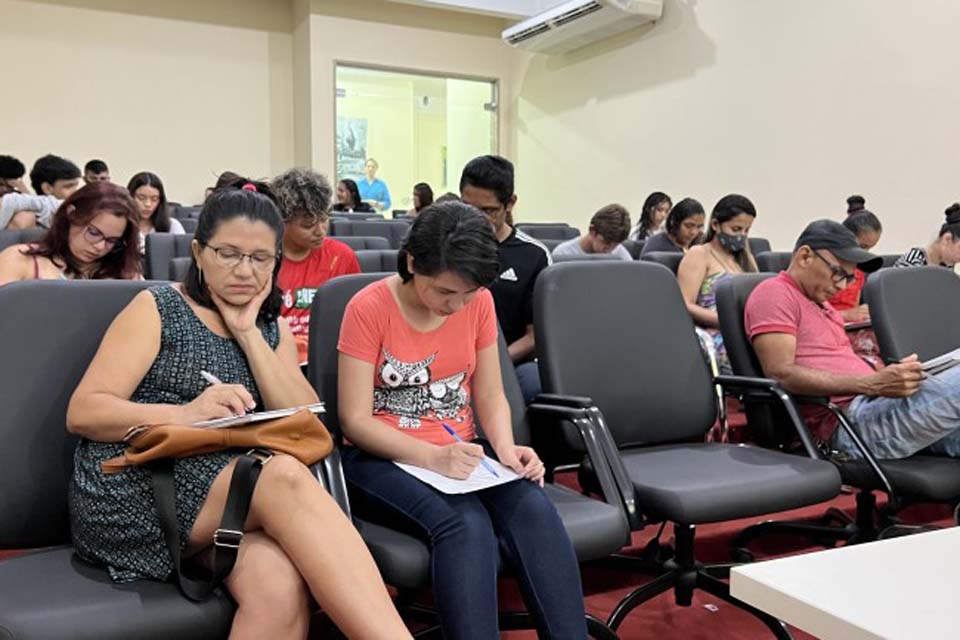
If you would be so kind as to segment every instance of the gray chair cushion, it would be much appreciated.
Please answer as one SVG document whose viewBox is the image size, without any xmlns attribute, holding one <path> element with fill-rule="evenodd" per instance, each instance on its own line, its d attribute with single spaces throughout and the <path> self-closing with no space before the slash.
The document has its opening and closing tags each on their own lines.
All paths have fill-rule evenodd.
<svg viewBox="0 0 960 640">
<path fill-rule="evenodd" d="M 678 273 L 679 265 L 685 255 L 682 253 L 652 251 L 642 255 L 640 261 L 653 262 L 659 264 L 667 268 L 675 275 Z"/>
<path fill-rule="evenodd" d="M 625 240 L 622 244 L 631 255 L 634 260 L 639 260 L 645 241 L 643 240 Z"/>
<path fill-rule="evenodd" d="M 755 256 L 763 252 L 771 252 L 771 245 L 767 239 L 759 237 L 750 237 L 748 241 L 751 253 Z"/>
<path fill-rule="evenodd" d="M 788 268 L 793 254 L 789 252 L 767 252 L 756 253 L 755 257 L 759 271 L 766 273 L 778 273 Z"/>
<path fill-rule="evenodd" d="M 124 640 L 130 638 L 169 638 L 179 640 L 225 638 L 229 633 L 234 607 L 230 599 L 220 591 L 204 603 L 195 603 L 184 598 L 173 584 L 148 581 L 114 584 L 105 570 L 80 560 L 70 548 L 58 548 L 31 553 L 0 562 L 0 637 L 13 639 L 74 640 Z"/>
<path fill-rule="evenodd" d="M 182 283 L 186 281 L 187 274 L 192 261 L 192 257 L 176 257 L 171 260 L 170 271 L 171 280 Z"/>
<path fill-rule="evenodd" d="M 878 461 L 899 497 L 909 499 L 931 501 L 952 501 L 960 497 L 960 461 L 952 458 L 932 456 L 916 455 L 906 459 Z M 867 464 L 862 461 L 836 462 L 840 470 L 844 483 L 863 489 L 872 490 L 880 490 L 885 489 Z"/>
<path fill-rule="evenodd" d="M 362 273 L 395 273 L 397 270 L 397 260 L 398 250 L 390 249 L 384 250 L 359 250 L 355 252 Z"/>
<path fill-rule="evenodd" d="M 675 522 L 687 524 L 699 524 L 753 516 L 800 507 L 831 499 L 839 492 L 840 474 L 830 462 L 789 455 L 752 446 L 741 445 L 692 443 L 654 447 L 622 452 L 621 456 L 634 484 L 638 503 L 643 513 Z"/>
<path fill-rule="evenodd" d="M 406 222 L 397 220 L 330 220 L 331 235 L 338 239 L 342 236 L 379 236 L 389 239 L 390 247 L 398 250 L 410 229 L 410 224 Z"/>
<path fill-rule="evenodd" d="M 415 537 L 403 532 L 360 519 L 355 519 L 363 539 L 371 553 L 386 583 L 400 589 L 420 589 L 430 585 L 430 550 L 426 543 Z"/>
<path fill-rule="evenodd" d="M 610 253 L 602 253 L 598 254 L 586 254 L 564 255 L 557 255 L 551 257 L 555 263 L 582 261 L 597 261 L 620 260 L 621 258 Z"/>
<path fill-rule="evenodd" d="M 577 557 L 580 563 L 604 558 L 620 549 L 628 541 L 628 533 L 624 514 L 620 508 L 601 501 L 584 496 L 563 486 L 549 483 L 543 488 L 556 508 L 572 543 Z"/>
<path fill-rule="evenodd" d="M 183 228 L 186 233 L 191 236 L 195 233 L 198 225 L 198 218 L 189 218 L 187 219 L 183 219 L 180 221 Z"/>
<path fill-rule="evenodd" d="M 172 259 L 176 257 L 189 257 L 193 238 L 192 233 L 178 234 L 155 232 L 146 236 L 145 243 L 145 278 L 153 280 L 163 280 L 168 281 L 172 279 L 170 268 Z"/>
<path fill-rule="evenodd" d="M 390 250 L 390 242 L 387 238 L 378 236 L 339 236 L 335 239 L 342 242 L 355 251 L 362 250 Z"/>
<path fill-rule="evenodd" d="M 537 224 L 521 223 L 516 225 L 517 229 L 538 240 L 551 239 L 567 240 L 581 236 L 579 229 L 562 223 L 556 224 Z"/>
<path fill-rule="evenodd" d="M 14 245 L 39 241 L 46 233 L 46 229 L 39 227 L 21 230 L 0 230 L 0 251 Z"/>
</svg>

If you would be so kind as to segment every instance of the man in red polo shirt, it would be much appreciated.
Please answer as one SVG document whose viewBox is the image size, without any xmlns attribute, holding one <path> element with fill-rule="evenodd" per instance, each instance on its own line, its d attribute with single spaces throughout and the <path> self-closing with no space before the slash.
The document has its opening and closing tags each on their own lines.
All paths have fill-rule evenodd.
<svg viewBox="0 0 960 640">
<path fill-rule="evenodd" d="M 854 280 L 855 267 L 869 273 L 880 267 L 881 259 L 858 247 L 856 235 L 835 221 L 821 220 L 811 223 L 800 236 L 789 269 L 757 286 L 745 307 L 745 327 L 766 375 L 778 381 L 788 391 L 797 395 L 826 396 L 845 409 L 870 450 L 880 459 L 905 458 L 920 451 L 960 458 L 960 366 L 926 378 L 915 355 L 876 371 L 854 353 L 845 335 L 842 316 L 827 302 Z M 861 455 L 845 432 L 837 429 L 837 421 L 822 408 L 805 407 L 805 416 L 816 438 L 856 458 Z"/>
<path fill-rule="evenodd" d="M 302 365 L 307 363 L 310 310 L 316 288 L 331 278 L 360 272 L 358 261 L 352 249 L 345 244 L 326 236 L 332 192 L 330 184 L 324 176 L 305 169 L 291 169 L 274 179 L 271 186 L 277 198 L 285 224 L 283 243 L 283 257 L 278 278 L 278 286 L 283 292 L 281 316 L 287 319 L 297 343 L 299 358 Z"/>
</svg>

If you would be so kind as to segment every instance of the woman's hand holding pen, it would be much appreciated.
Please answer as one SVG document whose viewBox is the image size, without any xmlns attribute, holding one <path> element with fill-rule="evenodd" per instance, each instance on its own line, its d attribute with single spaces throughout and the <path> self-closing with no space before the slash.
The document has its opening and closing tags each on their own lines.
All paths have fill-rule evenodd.
<svg viewBox="0 0 960 640">
<path fill-rule="evenodd" d="M 181 407 L 182 417 L 180 422 L 187 425 L 208 420 L 242 415 L 255 409 L 256 404 L 251 394 L 242 385 L 232 384 L 224 384 L 204 370 L 200 375 L 211 385 L 189 403 Z"/>
</svg>

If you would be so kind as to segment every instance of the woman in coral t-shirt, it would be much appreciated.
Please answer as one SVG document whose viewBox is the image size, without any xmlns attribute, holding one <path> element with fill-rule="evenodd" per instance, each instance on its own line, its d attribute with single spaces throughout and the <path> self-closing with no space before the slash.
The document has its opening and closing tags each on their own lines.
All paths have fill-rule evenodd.
<svg viewBox="0 0 960 640">
<path fill-rule="evenodd" d="M 498 639 L 497 579 L 501 547 L 519 577 L 527 604 L 537 622 L 541 638 L 586 638 L 583 597 L 576 556 L 555 508 L 542 489 L 544 467 L 534 450 L 514 443 L 509 406 L 503 392 L 498 352 L 496 317 L 492 297 L 487 288 L 500 272 L 497 242 L 489 222 L 474 208 L 456 201 L 423 208 L 399 253 L 398 274 L 368 286 L 352 299 L 345 312 L 339 343 L 339 413 L 344 434 L 354 446 L 344 451 L 344 470 L 358 508 L 388 522 L 415 528 L 430 545 L 434 593 L 445 637 Z M 471 493 L 446 495 L 400 469 L 393 461 L 419 466 L 452 478 L 466 479 L 487 454 L 526 478 Z M 484 439 L 477 438 L 471 402 L 484 426 Z M 463 440 L 459 443 L 443 428 L 446 422 Z"/>
</svg>

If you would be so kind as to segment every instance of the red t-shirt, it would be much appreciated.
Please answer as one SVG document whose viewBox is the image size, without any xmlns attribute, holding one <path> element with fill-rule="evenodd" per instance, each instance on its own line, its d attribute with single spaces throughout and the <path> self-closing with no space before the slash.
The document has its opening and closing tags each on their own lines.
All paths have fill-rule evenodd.
<svg viewBox="0 0 960 640">
<path fill-rule="evenodd" d="M 347 306 L 341 328 L 338 351 L 374 365 L 374 385 L 373 414 L 381 421 L 414 437 L 439 445 L 449 444 L 453 440 L 440 424 L 445 421 L 466 441 L 472 440 L 476 435 L 470 402 L 472 376 L 475 370 L 477 352 L 495 343 L 497 336 L 496 316 L 492 296 L 488 290 L 482 289 L 459 311 L 448 317 L 440 327 L 430 332 L 421 332 L 411 327 L 403 316 L 387 279 L 371 284 L 356 294 Z"/>
<path fill-rule="evenodd" d="M 360 272 L 358 261 L 352 249 L 342 242 L 326 237 L 322 244 L 301 261 L 295 261 L 283 257 L 278 278 L 278 287 L 282 290 L 283 296 L 281 315 L 288 320 L 297 345 L 300 363 L 306 363 L 307 359 L 310 310 L 316 288 L 334 277 Z"/>
<path fill-rule="evenodd" d="M 865 273 L 856 268 L 855 273 L 856 279 L 845 288 L 828 301 L 836 310 L 841 311 L 852 309 L 860 305 L 861 295 L 862 290 L 865 284 Z"/>
<path fill-rule="evenodd" d="M 787 272 L 781 272 L 777 277 L 766 280 L 756 287 L 746 304 L 744 319 L 748 337 L 752 340 L 757 336 L 770 333 L 785 333 L 796 337 L 795 364 L 836 374 L 864 376 L 874 373 L 873 368 L 853 352 L 845 331 L 843 317 L 827 302 L 821 306 L 807 297 L 793 278 Z M 835 417 L 822 407 L 803 406 L 800 410 L 815 436 L 823 442 L 831 437 L 837 426 Z M 849 396 L 830 398 L 834 403 L 845 407 L 853 398 Z"/>
</svg>

